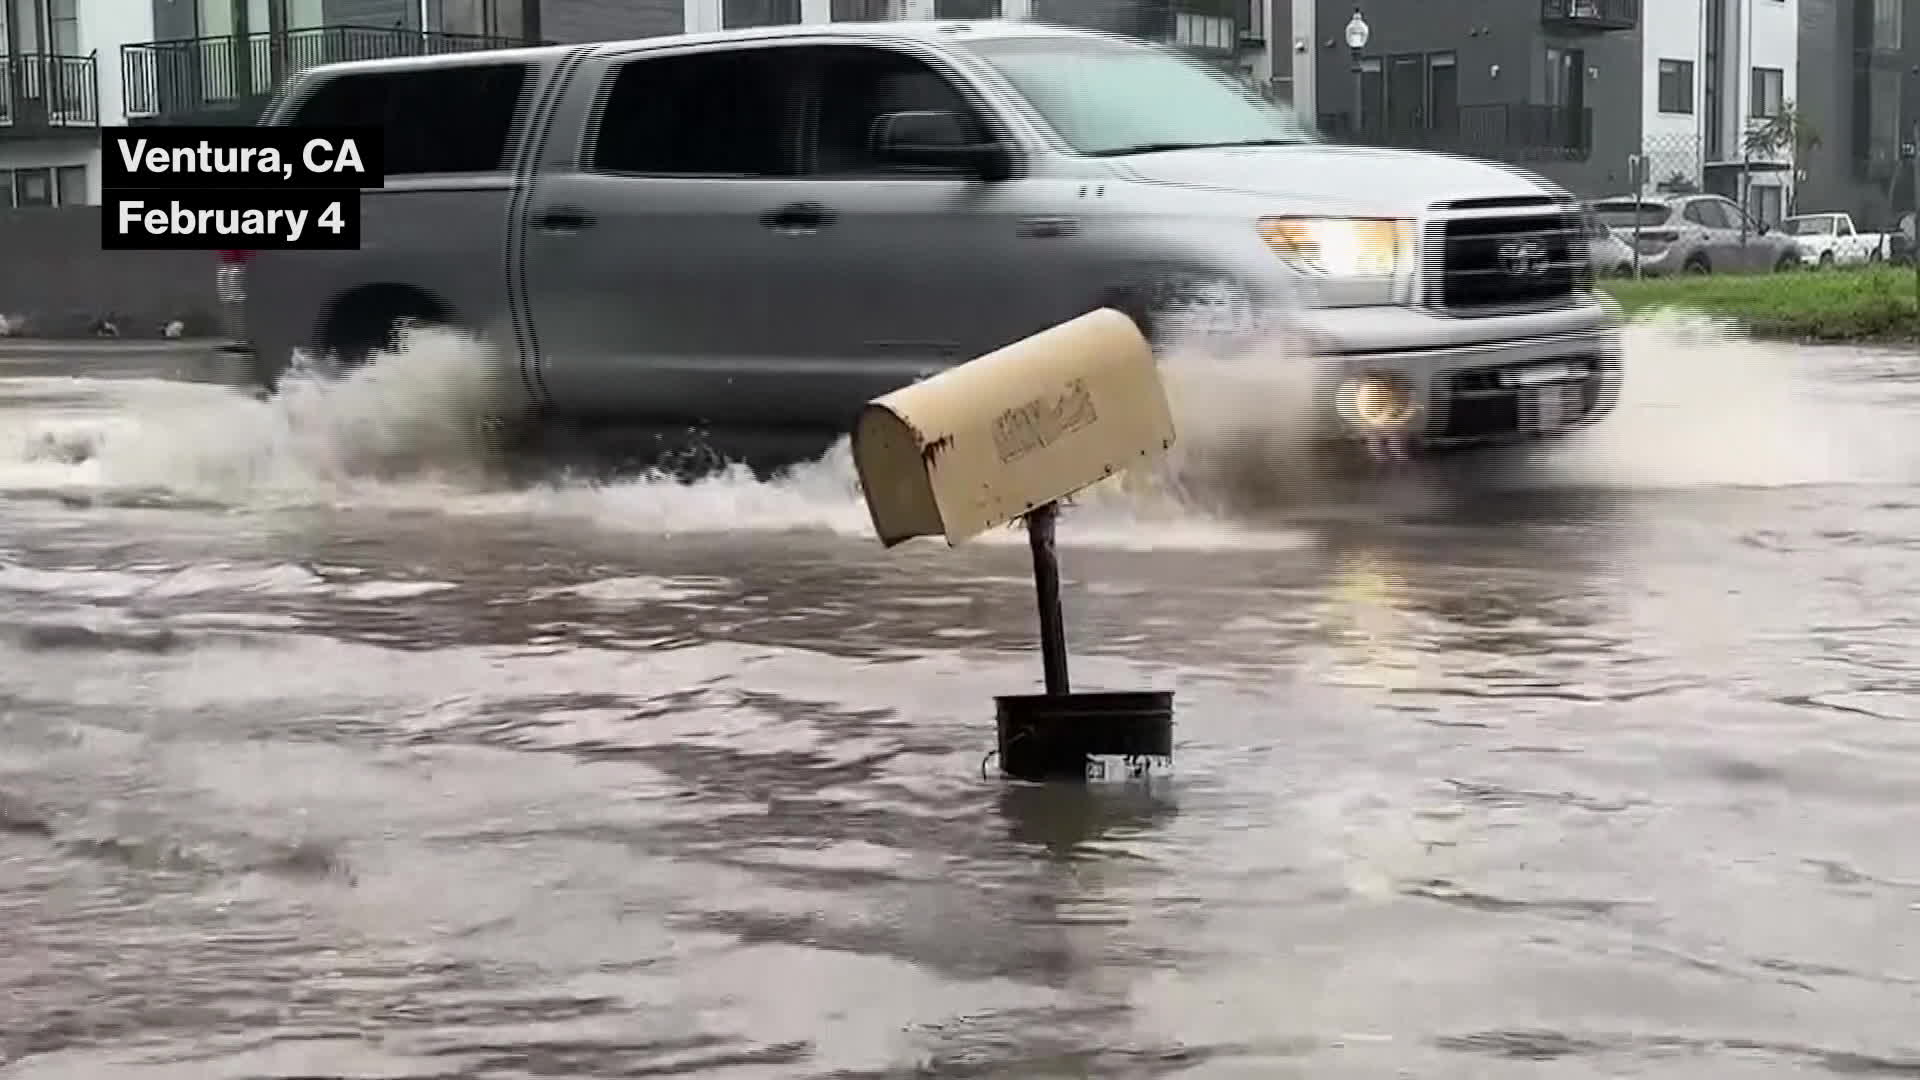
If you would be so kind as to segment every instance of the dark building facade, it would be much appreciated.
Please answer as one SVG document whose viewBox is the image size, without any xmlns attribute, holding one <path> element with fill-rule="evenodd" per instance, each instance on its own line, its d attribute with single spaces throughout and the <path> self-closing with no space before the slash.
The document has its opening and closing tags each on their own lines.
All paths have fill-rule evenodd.
<svg viewBox="0 0 1920 1080">
<path fill-rule="evenodd" d="M 1639 145 L 1642 110 L 1641 0 L 1360 0 L 1316 0 L 1313 41 L 1300 43 L 1314 50 L 1314 113 L 1321 130 L 1334 139 L 1441 150 L 1513 163 L 1540 173 L 1583 197 L 1614 193 L 1629 185 L 1629 161 Z M 1370 28 L 1370 37 L 1356 64 L 1343 35 L 1357 7 Z"/>
<path fill-rule="evenodd" d="M 1920 0 L 1800 0 L 1798 113 L 1818 136 L 1818 142 L 1800 153 L 1798 208 L 1806 212 L 1845 211 L 1864 228 L 1888 227 L 1913 207 L 1912 161 L 1901 161 L 1901 150 L 1915 141 L 1914 126 L 1920 119 Z"/>
</svg>

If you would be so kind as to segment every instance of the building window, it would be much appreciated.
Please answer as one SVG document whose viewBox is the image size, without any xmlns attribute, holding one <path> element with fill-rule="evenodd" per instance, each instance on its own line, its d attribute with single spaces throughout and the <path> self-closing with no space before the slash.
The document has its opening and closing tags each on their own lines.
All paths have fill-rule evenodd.
<svg viewBox="0 0 1920 1080">
<path fill-rule="evenodd" d="M 54 190 L 51 170 L 43 167 L 14 170 L 14 202 L 17 207 L 49 207 L 54 205 Z"/>
<path fill-rule="evenodd" d="M 1899 145 L 1901 141 L 1901 118 L 1900 99 L 1903 73 L 1896 69 L 1874 69 L 1869 74 L 1869 128 L 1867 146 L 1869 161 L 1878 168 L 1884 169 L 1897 164 Z"/>
<path fill-rule="evenodd" d="M 999 0 L 936 0 L 935 9 L 935 17 L 943 20 L 990 20 L 1002 18 L 1002 6 Z"/>
<path fill-rule="evenodd" d="M 1453 52 L 1431 54 L 1428 59 L 1428 96 L 1430 104 L 1430 126 L 1436 130 L 1453 131 L 1458 129 L 1459 121 L 1458 73 L 1457 58 Z"/>
<path fill-rule="evenodd" d="M 1685 60 L 1661 59 L 1658 65 L 1658 107 L 1660 112 L 1671 114 L 1692 114 L 1694 110 L 1694 62 Z"/>
<path fill-rule="evenodd" d="M 517 37 L 524 32 L 524 18 L 519 0 L 427 0 L 425 7 L 425 25 L 428 30 L 443 33 L 498 37 Z M 287 21 L 291 27 L 296 22 L 290 11 Z M 311 25 L 323 25 L 323 10 L 320 17 Z"/>
<path fill-rule="evenodd" d="M 1753 185 L 1749 190 L 1747 212 L 1755 221 L 1770 226 L 1777 225 L 1784 215 L 1783 188 L 1778 185 Z"/>
<path fill-rule="evenodd" d="M 891 0 L 831 0 L 830 15 L 833 22 L 872 22 L 888 20 L 891 16 Z"/>
<path fill-rule="evenodd" d="M 1871 19 L 1873 49 L 1884 52 L 1897 52 L 1903 48 L 1903 21 L 1902 16 L 1905 0 L 1872 0 Z"/>
<path fill-rule="evenodd" d="M 56 187 L 59 206 L 80 206 L 88 204 L 89 200 L 87 169 L 85 165 L 61 166 L 56 171 Z"/>
<path fill-rule="evenodd" d="M 81 56 L 79 25 L 78 0 L 49 0 L 49 20 L 51 35 L 51 51 L 55 54 L 65 56 Z"/>
<path fill-rule="evenodd" d="M 1781 69 L 1757 68 L 1752 69 L 1750 116 L 1758 120 L 1780 116 L 1784 108 L 1784 73 Z"/>
<path fill-rule="evenodd" d="M 794 24 L 800 22 L 800 0 L 722 0 L 723 27 L 727 29 Z"/>
<path fill-rule="evenodd" d="M 1362 58 L 1359 66 L 1360 98 L 1355 123 L 1357 132 L 1384 132 L 1384 112 L 1386 88 L 1382 59 L 1375 57 Z"/>
</svg>

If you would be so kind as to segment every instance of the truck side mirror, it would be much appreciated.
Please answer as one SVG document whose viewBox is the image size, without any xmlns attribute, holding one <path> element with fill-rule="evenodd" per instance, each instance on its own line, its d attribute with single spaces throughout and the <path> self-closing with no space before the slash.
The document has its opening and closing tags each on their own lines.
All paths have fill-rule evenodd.
<svg viewBox="0 0 1920 1080">
<path fill-rule="evenodd" d="M 876 153 L 883 161 L 916 167 L 961 170 L 990 181 L 1005 179 L 1010 173 L 1010 155 L 998 141 L 971 141 L 965 122 L 957 113 L 944 110 L 917 110 L 885 114 L 876 119 L 873 130 L 873 143 Z"/>
</svg>

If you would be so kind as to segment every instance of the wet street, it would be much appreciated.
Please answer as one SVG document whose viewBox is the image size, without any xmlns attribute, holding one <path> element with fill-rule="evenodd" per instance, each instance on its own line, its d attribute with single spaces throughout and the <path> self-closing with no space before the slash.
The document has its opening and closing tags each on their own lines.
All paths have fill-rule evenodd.
<svg viewBox="0 0 1920 1080">
<path fill-rule="evenodd" d="M 1040 676 L 1023 539 L 1010 531 L 958 549 L 874 542 L 843 451 L 786 478 L 502 487 L 471 450 L 473 358 L 448 342 L 416 348 L 348 381 L 258 402 L 219 385 L 218 365 L 190 347 L 0 346 L 0 1076 L 8 1080 L 638 1077 L 1376 1078 L 1920 1076 L 1920 356 L 1732 342 L 1698 327 L 1634 329 L 1623 404 L 1608 423 L 1496 477 L 1389 475 L 1370 486 L 1263 487 L 1301 464 L 1297 452 L 1228 435 L 1206 400 L 1284 411 L 1285 391 L 1181 396 L 1181 439 L 1225 462 L 1170 494 L 1104 495 L 1067 512 L 1060 525 L 1076 688 L 1176 690 L 1176 767 L 1152 783 L 1051 791 L 983 777 L 995 694 L 1033 692 Z"/>
</svg>

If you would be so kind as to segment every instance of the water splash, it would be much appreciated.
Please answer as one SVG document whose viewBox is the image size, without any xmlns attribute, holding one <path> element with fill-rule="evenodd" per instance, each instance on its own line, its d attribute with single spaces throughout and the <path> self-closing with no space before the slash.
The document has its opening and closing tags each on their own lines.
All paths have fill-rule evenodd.
<svg viewBox="0 0 1920 1080">
<path fill-rule="evenodd" d="M 425 330 L 348 376 L 333 380 L 299 368 L 266 400 L 215 387 L 155 380 L 52 380 L 7 382 L 15 408 L 0 415 L 0 491 L 163 492 L 184 503 L 198 500 L 245 508 L 327 503 L 403 505 L 458 514 L 549 514 L 583 519 L 603 528 L 656 533 L 819 531 L 867 538 L 871 531 L 845 440 L 820 459 L 764 481 L 740 466 L 694 482 L 653 474 L 613 483 L 547 482 L 531 488 L 506 483 L 495 435 L 519 410 L 518 390 L 493 352 L 477 339 Z M 1616 414 L 1595 429 L 1518 456 L 1525 483 L 1564 487 L 1647 488 L 1846 482 L 1891 459 L 1861 436 L 1879 429 L 1830 393 L 1832 352 L 1749 342 L 1712 323 L 1663 316 L 1629 328 L 1625 393 Z M 1191 338 L 1163 359 L 1181 441 L 1163 464 L 1081 493 L 1063 536 L 1068 543 L 1145 549 L 1290 545 L 1298 541 L 1282 524 L 1289 512 L 1366 495 L 1381 486 L 1380 475 L 1352 476 L 1309 440 L 1313 364 L 1290 336 L 1280 330 L 1225 339 Z M 88 408 L 58 410 L 49 403 L 91 395 Z"/>
<path fill-rule="evenodd" d="M 393 353 L 383 354 L 346 377 L 334 379 L 298 361 L 271 398 L 258 399 L 226 388 L 160 380 L 97 381 L 86 384 L 97 396 L 92 408 L 50 417 L 32 415 L 0 425 L 0 436 L 16 445 L 18 457 L 0 469 L 0 485 L 16 490 L 50 483 L 104 493 L 159 490 L 190 498 L 242 504 L 329 501 L 398 484 L 420 487 L 483 488 L 498 476 L 497 433 L 520 406 L 491 351 L 472 337 L 435 329 L 411 333 Z"/>
</svg>

